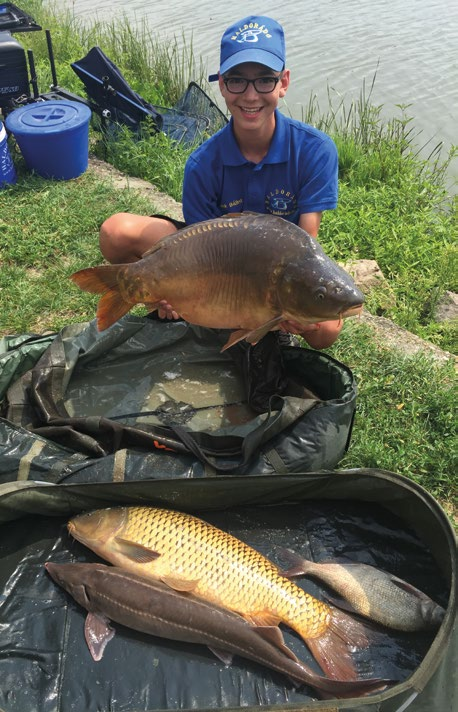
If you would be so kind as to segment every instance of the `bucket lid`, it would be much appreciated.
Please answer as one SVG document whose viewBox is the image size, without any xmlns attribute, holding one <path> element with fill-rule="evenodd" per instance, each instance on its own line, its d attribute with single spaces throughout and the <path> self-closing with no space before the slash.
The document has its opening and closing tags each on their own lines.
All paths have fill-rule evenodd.
<svg viewBox="0 0 458 712">
<path fill-rule="evenodd" d="M 16 109 L 9 113 L 5 121 L 8 130 L 15 134 L 38 133 L 43 134 L 60 132 L 77 127 L 90 121 L 91 113 L 90 108 L 84 104 L 76 101 L 59 100 L 53 101 L 36 102 Z"/>
</svg>

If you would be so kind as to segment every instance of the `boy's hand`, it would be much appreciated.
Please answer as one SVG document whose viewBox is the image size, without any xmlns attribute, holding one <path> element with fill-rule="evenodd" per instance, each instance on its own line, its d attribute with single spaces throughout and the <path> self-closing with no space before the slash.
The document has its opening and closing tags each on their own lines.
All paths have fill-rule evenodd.
<svg viewBox="0 0 458 712">
<path fill-rule="evenodd" d="M 296 334 L 304 338 L 310 347 L 317 350 L 330 347 L 337 340 L 343 325 L 343 320 L 332 320 L 308 325 L 304 327 L 293 321 L 285 321 L 280 323 L 280 329 Z"/>
<path fill-rule="evenodd" d="M 180 316 L 166 300 L 162 300 L 158 309 L 158 314 L 161 319 L 166 318 L 170 320 L 179 320 Z"/>
<path fill-rule="evenodd" d="M 298 323 L 293 321 L 284 321 L 279 324 L 280 330 L 290 333 L 296 334 L 301 336 L 318 331 L 320 328 L 320 324 L 316 323 L 305 326 L 307 327 L 302 326 Z"/>
</svg>

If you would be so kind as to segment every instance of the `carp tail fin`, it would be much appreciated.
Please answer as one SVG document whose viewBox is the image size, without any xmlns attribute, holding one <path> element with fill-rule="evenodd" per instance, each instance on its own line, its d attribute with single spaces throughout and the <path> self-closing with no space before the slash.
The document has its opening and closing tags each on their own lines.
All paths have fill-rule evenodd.
<svg viewBox="0 0 458 712">
<path fill-rule="evenodd" d="M 134 305 L 124 300 L 118 290 L 111 289 L 102 296 L 97 307 L 97 325 L 98 331 L 103 331 L 113 324 L 130 311 L 130 310 Z"/>
<path fill-rule="evenodd" d="M 102 265 L 83 269 L 72 274 L 70 278 L 73 282 L 83 290 L 92 293 L 101 294 L 113 288 L 117 285 L 119 272 L 123 265 Z"/>
<path fill-rule="evenodd" d="M 313 655 L 325 674 L 335 680 L 357 680 L 359 676 L 352 653 L 357 653 L 368 647 L 368 629 L 358 620 L 347 613 L 335 608 L 331 608 L 329 624 L 324 634 L 318 637 L 312 638 L 303 637 Z"/>
<path fill-rule="evenodd" d="M 102 294 L 97 310 L 97 327 L 99 331 L 103 331 L 116 322 L 132 308 L 133 303 L 127 302 L 122 296 L 120 292 L 118 283 L 119 277 L 119 272 L 123 269 L 124 265 L 102 265 L 97 267 L 87 268 L 79 271 L 71 275 L 72 281 L 76 284 L 84 291 L 97 294 Z"/>
</svg>

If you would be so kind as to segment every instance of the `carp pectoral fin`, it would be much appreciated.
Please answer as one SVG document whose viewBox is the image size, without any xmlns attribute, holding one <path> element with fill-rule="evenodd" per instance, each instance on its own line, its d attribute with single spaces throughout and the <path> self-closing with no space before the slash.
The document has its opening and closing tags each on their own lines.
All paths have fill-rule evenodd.
<svg viewBox="0 0 458 712">
<path fill-rule="evenodd" d="M 233 660 L 233 655 L 229 652 L 212 647 L 208 646 L 210 651 L 227 667 L 231 665 Z"/>
<path fill-rule="evenodd" d="M 85 639 L 91 654 L 95 661 L 100 661 L 103 656 L 104 651 L 107 644 L 115 636 L 115 631 L 111 626 L 108 619 L 101 615 L 89 612 L 85 621 Z"/>
<path fill-rule="evenodd" d="M 280 650 L 291 659 L 297 662 L 299 662 L 298 658 L 290 648 L 286 644 L 282 632 L 278 626 L 256 626 L 252 629 L 262 637 Z"/>
<path fill-rule="evenodd" d="M 155 302 L 144 302 L 145 307 L 149 310 L 147 311 L 150 312 L 157 310 L 161 305 L 161 301 L 157 301 Z"/>
<path fill-rule="evenodd" d="M 157 559 L 161 554 L 142 545 L 119 537 L 115 537 L 114 540 L 120 553 L 121 553 L 128 558 L 138 563 L 149 563 Z"/>
<path fill-rule="evenodd" d="M 220 351 L 222 352 L 244 339 L 253 345 L 255 344 L 264 336 L 282 321 L 284 320 L 284 316 L 278 316 L 253 330 L 245 329 L 235 330 L 230 336 L 227 342 Z"/>
<path fill-rule="evenodd" d="M 165 576 L 161 578 L 164 583 L 174 590 L 181 592 L 189 593 L 194 591 L 198 584 L 198 580 L 186 580 L 178 578 L 171 576 Z"/>
<path fill-rule="evenodd" d="M 277 626 L 280 622 L 280 618 L 267 611 L 261 611 L 261 612 L 245 614 L 243 616 L 245 619 L 255 626 L 269 626 Z"/>
<path fill-rule="evenodd" d="M 222 347 L 221 352 L 223 352 L 240 341 L 244 339 L 249 332 L 248 330 L 239 330 L 232 332 L 229 338 L 225 345 Z"/>
</svg>

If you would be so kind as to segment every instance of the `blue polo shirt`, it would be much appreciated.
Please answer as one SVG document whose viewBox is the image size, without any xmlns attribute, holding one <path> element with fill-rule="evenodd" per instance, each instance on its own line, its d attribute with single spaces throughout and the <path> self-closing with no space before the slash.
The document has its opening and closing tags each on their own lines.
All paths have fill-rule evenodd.
<svg viewBox="0 0 458 712">
<path fill-rule="evenodd" d="M 233 133 L 232 120 L 222 129 L 206 141 L 190 155 L 185 167 L 183 190 L 183 212 L 186 223 L 190 224 L 220 216 L 232 212 L 250 211 L 277 215 L 297 224 L 301 214 L 333 209 L 337 206 L 338 182 L 338 159 L 336 146 L 328 135 L 311 126 L 288 117 L 276 110 L 276 126 L 272 142 L 267 155 L 258 165 L 249 161 L 241 154 Z"/>
</svg>

